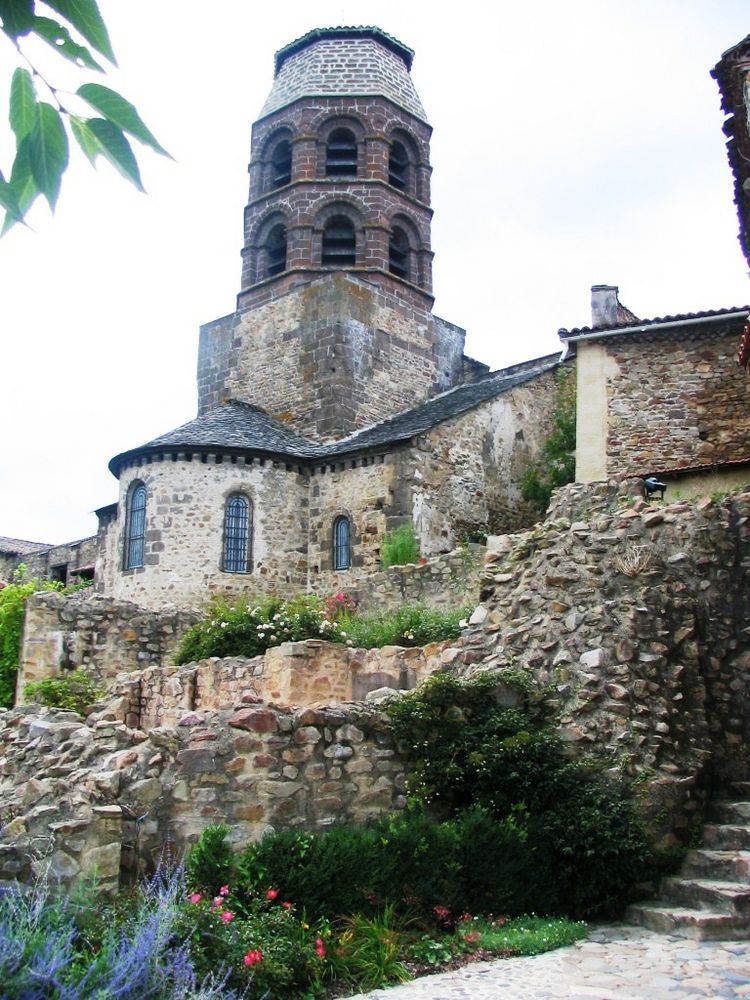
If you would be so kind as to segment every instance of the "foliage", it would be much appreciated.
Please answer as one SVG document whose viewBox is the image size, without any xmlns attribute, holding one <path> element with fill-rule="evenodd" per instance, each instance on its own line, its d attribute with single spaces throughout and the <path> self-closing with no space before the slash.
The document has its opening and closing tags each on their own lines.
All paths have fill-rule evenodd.
<svg viewBox="0 0 750 1000">
<path fill-rule="evenodd" d="M 402 960 L 404 942 L 399 919 L 393 905 L 387 904 L 380 913 L 373 917 L 367 917 L 358 913 L 342 919 L 337 929 L 335 945 L 330 951 L 333 978 L 354 984 L 358 990 L 375 989 L 394 981 L 405 982 L 411 977 Z"/>
<path fill-rule="evenodd" d="M 547 510 L 553 490 L 558 487 L 573 482 L 575 477 L 576 419 L 576 398 L 575 371 L 571 368 L 558 368 L 555 374 L 556 389 L 551 431 L 543 446 L 540 461 L 529 463 L 522 476 L 521 491 L 523 499 L 533 504 L 542 514 Z"/>
<path fill-rule="evenodd" d="M 381 554 L 382 569 L 386 569 L 392 566 L 399 566 L 417 562 L 419 558 L 419 546 L 415 536 L 413 527 L 411 523 L 404 523 L 392 531 L 386 534 L 383 540 Z"/>
<path fill-rule="evenodd" d="M 11 707 L 13 704 L 23 630 L 25 607 L 29 596 L 41 590 L 63 591 L 63 585 L 57 582 L 35 580 L 25 581 L 25 568 L 22 564 L 15 572 L 13 581 L 0 590 L 0 707 Z"/>
<path fill-rule="evenodd" d="M 189 850 L 186 861 L 187 880 L 193 888 L 214 895 L 221 886 L 232 882 L 235 872 L 235 862 L 233 850 L 227 841 L 228 827 L 222 824 L 208 826 L 203 832 L 198 841 Z"/>
<path fill-rule="evenodd" d="M 195 972 L 188 947 L 176 935 L 185 894 L 183 874 L 159 872 L 140 892 L 131 910 L 117 919 L 96 923 L 101 933 L 94 936 L 85 927 L 85 915 L 100 907 L 94 896 L 73 901 L 52 897 L 44 880 L 27 889 L 9 889 L 0 894 L 0 976 L 5 1000 L 76 1000 L 80 997 L 116 997 L 122 1000 L 139 1000 L 147 996 L 167 1000 L 240 1000 L 240 994 L 227 987 L 226 976 L 216 975 L 214 970 L 200 981 Z"/>
<path fill-rule="evenodd" d="M 0 171 L 0 208 L 5 210 L 3 233 L 17 222 L 21 222 L 37 197 L 42 194 L 54 211 L 69 156 L 69 131 L 92 165 L 101 155 L 139 190 L 143 190 L 138 165 L 128 138 L 132 137 L 161 155 L 168 155 L 141 119 L 135 107 L 113 90 L 95 82 L 83 82 L 73 94 L 65 94 L 50 82 L 30 60 L 26 43 L 30 36 L 50 45 L 58 55 L 75 65 L 79 71 L 105 72 L 91 51 L 116 65 L 106 26 L 94 0 L 18 0 L 0 0 L 0 26 L 5 37 L 15 47 L 20 64 L 14 71 L 11 82 L 9 119 L 15 142 L 15 156 L 9 178 Z M 49 100 L 39 100 L 38 87 Z"/>
<path fill-rule="evenodd" d="M 70 710 L 83 715 L 86 709 L 101 697 L 103 690 L 92 677 L 83 670 L 77 669 L 69 673 L 28 684 L 24 690 L 25 698 L 30 702 L 37 702 L 47 706 Z"/>
<path fill-rule="evenodd" d="M 206 619 L 192 627 L 183 638 L 177 653 L 177 663 L 184 663 L 216 656 L 256 656 L 283 642 L 315 638 L 321 638 L 363 648 L 373 648 L 388 645 L 416 646 L 439 640 L 459 637 L 461 630 L 460 621 L 467 613 L 465 609 L 454 612 L 435 611 L 418 606 L 404 606 L 395 612 L 367 615 L 355 611 L 352 601 L 342 593 L 326 599 L 305 595 L 286 601 L 273 597 L 261 599 L 257 604 L 228 604 L 220 600 L 213 605 Z"/>
<path fill-rule="evenodd" d="M 558 738 L 523 707 L 507 708 L 498 705 L 491 688 L 498 680 L 488 675 L 465 683 L 447 674 L 437 675 L 416 691 L 389 706 L 394 732 L 413 760 L 413 774 L 410 789 L 413 799 L 451 816 L 476 806 L 514 828 L 522 845 L 505 909 L 517 913 L 530 910 L 574 916 L 607 915 L 619 911 L 637 882 L 656 877 L 665 861 L 653 853 L 624 789 L 567 757 Z"/>
<path fill-rule="evenodd" d="M 473 949 L 480 949 L 507 955 L 532 956 L 572 944 L 586 936 L 587 928 L 583 922 L 532 916 L 523 916 L 511 919 L 504 918 L 473 918 L 466 914 L 467 919 L 462 920 L 458 928 L 458 935 L 465 944 Z"/>
</svg>

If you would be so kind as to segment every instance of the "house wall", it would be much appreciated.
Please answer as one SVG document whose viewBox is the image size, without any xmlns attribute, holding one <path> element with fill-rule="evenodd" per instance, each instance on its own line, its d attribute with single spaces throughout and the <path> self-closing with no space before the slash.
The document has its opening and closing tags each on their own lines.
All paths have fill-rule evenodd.
<svg viewBox="0 0 750 1000">
<path fill-rule="evenodd" d="M 625 474 L 639 475 L 739 461 L 750 457 L 750 383 L 735 361 L 741 321 L 696 332 L 696 328 L 677 328 L 674 333 L 623 334 L 591 343 L 578 341 L 579 388 L 578 401 L 577 479 L 587 481 Z"/>
<path fill-rule="evenodd" d="M 193 460 L 153 462 L 125 470 L 121 475 L 118 519 L 103 530 L 97 572 L 97 590 L 111 596 L 150 608 L 170 606 L 204 606 L 212 596 L 305 589 L 307 576 L 307 493 L 304 479 L 295 468 L 267 460 L 218 464 Z M 226 497 L 237 490 L 245 493 L 253 503 L 252 571 L 246 574 L 225 573 L 221 569 L 224 511 Z M 123 569 L 124 531 L 128 491 L 134 480 L 143 481 L 147 491 L 145 565 L 134 569 Z"/>
<path fill-rule="evenodd" d="M 521 478 L 528 463 L 536 458 L 550 431 L 556 392 L 554 369 L 454 419 L 440 424 L 417 439 L 411 450 L 411 487 L 413 519 L 422 554 L 428 556 L 452 550 L 464 535 L 477 533 L 500 533 L 517 530 L 538 520 L 539 512 L 522 499 L 520 489 Z"/>
</svg>

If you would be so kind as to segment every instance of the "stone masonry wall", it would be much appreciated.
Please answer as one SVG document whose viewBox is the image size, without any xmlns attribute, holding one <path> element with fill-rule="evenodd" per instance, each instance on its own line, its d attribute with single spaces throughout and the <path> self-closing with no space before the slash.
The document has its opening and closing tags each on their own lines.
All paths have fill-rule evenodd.
<svg viewBox="0 0 750 1000">
<path fill-rule="evenodd" d="M 213 595 L 224 594 L 232 596 L 286 587 L 298 593 L 307 584 L 307 485 L 295 466 L 264 460 L 218 464 L 184 460 L 153 462 L 125 470 L 121 476 L 118 520 L 107 528 L 101 544 L 102 557 L 97 567 L 97 589 L 118 599 L 131 600 L 150 608 L 181 606 L 203 607 Z M 221 570 L 225 504 L 227 496 L 235 492 L 246 493 L 253 506 L 252 545 L 252 572 L 246 574 L 226 573 Z M 147 488 L 145 566 L 123 571 L 123 539 L 129 486 L 139 479 Z"/>
<path fill-rule="evenodd" d="M 475 612 L 460 670 L 469 675 L 479 670 L 522 670 L 540 685 L 552 685 L 561 734 L 573 753 L 598 757 L 623 767 L 642 797 L 644 810 L 666 847 L 687 836 L 708 792 L 750 775 L 750 612 L 746 600 L 750 562 L 750 491 L 716 504 L 709 496 L 697 502 L 648 505 L 642 500 L 625 501 L 637 482 L 564 487 L 545 520 L 530 531 L 492 540 L 482 606 Z"/>
<path fill-rule="evenodd" d="M 71 595 L 43 592 L 31 596 L 27 602 L 20 667 L 17 686 L 18 700 L 22 701 L 26 684 L 82 667 L 99 681 L 109 681 L 122 671 L 141 670 L 148 665 L 172 662 L 182 634 L 197 620 L 197 614 L 184 610 L 152 612 L 134 604 L 96 595 L 88 590 Z"/>
<path fill-rule="evenodd" d="M 522 475 L 529 462 L 536 458 L 550 430 L 556 392 L 554 369 L 452 420 L 442 423 L 418 438 L 411 452 L 411 491 L 414 523 L 422 554 L 428 556 L 454 548 L 464 534 L 517 531 L 538 519 L 538 511 L 522 499 L 520 489 Z"/>
<path fill-rule="evenodd" d="M 748 458 L 748 436 L 750 432 L 750 382 L 735 361 L 742 323 L 728 328 L 720 328 L 699 338 L 690 336 L 649 338 L 641 336 L 615 337 L 603 342 L 617 368 L 608 383 L 607 473 L 611 475 L 628 472 L 639 476 L 672 469 L 714 465 Z"/>
<path fill-rule="evenodd" d="M 385 418 L 457 383 L 461 379 L 464 331 L 432 316 L 428 304 L 407 289 L 397 294 L 348 273 L 336 272 L 320 277 L 307 286 L 278 294 L 269 302 L 202 327 L 198 363 L 199 413 L 204 413 L 232 397 L 259 406 L 304 435 L 330 441 Z"/>
</svg>

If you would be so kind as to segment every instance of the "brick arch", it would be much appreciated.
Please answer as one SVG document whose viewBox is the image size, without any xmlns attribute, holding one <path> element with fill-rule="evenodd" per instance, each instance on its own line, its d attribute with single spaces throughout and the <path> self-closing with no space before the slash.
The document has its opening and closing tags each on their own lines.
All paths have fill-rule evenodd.
<svg viewBox="0 0 750 1000">
<path fill-rule="evenodd" d="M 314 266 L 322 266 L 323 246 L 323 237 L 326 227 L 335 217 L 340 216 L 349 220 L 353 225 L 355 240 L 355 265 L 363 259 L 365 245 L 364 224 L 364 216 L 362 210 L 352 197 L 331 194 L 317 210 L 313 222 L 312 251 L 312 262 Z"/>
<path fill-rule="evenodd" d="M 418 228 L 408 216 L 396 210 L 390 217 L 388 221 L 389 235 L 389 253 L 388 270 L 415 285 L 423 285 L 425 280 L 424 257 L 424 244 Z M 408 245 L 405 264 L 406 268 L 406 274 L 400 276 L 391 265 L 391 247 L 394 234 L 398 229 L 405 235 Z"/>
<path fill-rule="evenodd" d="M 269 237 L 276 226 L 282 225 L 288 234 L 289 217 L 287 212 L 275 205 L 267 210 L 254 224 L 246 244 L 250 256 L 249 265 L 249 272 L 252 276 L 253 283 L 263 280 L 268 276 L 268 249 L 267 245 Z"/>
<path fill-rule="evenodd" d="M 352 133 L 356 147 L 356 178 L 363 177 L 365 154 L 365 138 L 366 130 L 365 125 L 359 117 L 352 113 L 328 112 L 311 123 L 311 131 L 317 136 L 316 169 L 316 177 L 321 178 L 327 177 L 327 148 L 330 137 L 338 129 L 343 129 Z M 342 181 L 351 178 L 341 177 Z"/>
<path fill-rule="evenodd" d="M 283 185 L 274 183 L 274 162 L 273 155 L 279 144 L 286 141 L 290 144 L 290 180 L 293 175 L 294 146 L 295 130 L 289 123 L 280 123 L 265 139 L 259 152 L 258 159 L 260 166 L 260 189 L 262 193 L 270 192 Z"/>
</svg>

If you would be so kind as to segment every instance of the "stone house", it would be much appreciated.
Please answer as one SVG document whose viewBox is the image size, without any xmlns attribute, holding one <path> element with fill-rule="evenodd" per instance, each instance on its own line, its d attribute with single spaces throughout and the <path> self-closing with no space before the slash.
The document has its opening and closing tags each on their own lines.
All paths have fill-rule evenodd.
<svg viewBox="0 0 750 1000">
<path fill-rule="evenodd" d="M 750 310 L 744 307 L 641 320 L 620 304 L 616 286 L 592 287 L 592 326 L 559 331 L 568 357 L 575 355 L 577 376 L 576 482 L 590 482 L 609 479 L 654 476 L 672 491 L 686 497 L 746 484 L 750 479 L 750 385 L 735 363 L 737 346 Z"/>
</svg>

